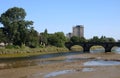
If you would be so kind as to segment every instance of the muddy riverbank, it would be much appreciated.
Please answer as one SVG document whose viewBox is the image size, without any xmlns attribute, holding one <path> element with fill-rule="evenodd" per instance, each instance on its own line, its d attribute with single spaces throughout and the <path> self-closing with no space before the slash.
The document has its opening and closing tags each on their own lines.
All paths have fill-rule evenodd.
<svg viewBox="0 0 120 78">
<path fill-rule="evenodd" d="M 101 53 L 97 54 L 81 54 L 66 56 L 57 57 L 46 59 L 42 59 L 43 60 L 43 61 L 52 60 L 61 60 L 61 59 L 63 60 L 67 58 L 71 59 L 75 58 L 80 60 L 71 61 L 69 62 L 58 62 L 46 64 L 43 64 L 35 66 L 21 67 L 17 68 L 3 69 L 0 70 L 0 78 L 68 78 L 66 77 L 73 78 L 102 78 L 100 77 L 105 78 L 120 78 L 120 73 L 119 75 L 120 71 L 119 72 L 120 68 L 120 65 L 113 65 L 103 66 L 105 65 L 101 66 L 85 66 L 84 64 L 89 61 L 96 60 L 108 60 L 106 61 L 110 60 L 119 62 L 120 58 L 119 59 L 120 55 L 119 54 L 109 53 Z M 87 60 L 81 60 L 79 59 L 82 58 L 87 58 Z M 38 60 L 40 61 L 41 59 L 37 59 Z"/>
</svg>

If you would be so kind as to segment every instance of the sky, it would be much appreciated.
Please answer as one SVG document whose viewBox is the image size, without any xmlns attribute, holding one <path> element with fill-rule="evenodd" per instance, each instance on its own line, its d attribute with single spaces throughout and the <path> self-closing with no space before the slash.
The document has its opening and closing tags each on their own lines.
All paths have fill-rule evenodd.
<svg viewBox="0 0 120 78">
<path fill-rule="evenodd" d="M 46 28 L 48 31 L 48 33 L 60 32 L 64 32 L 66 34 L 73 31 L 72 30 L 73 26 L 80 25 L 84 25 L 84 37 L 88 39 L 94 37 L 92 36 L 96 36 L 101 37 L 101 36 L 112 37 L 116 39 L 116 40 L 120 39 L 120 0 L 0 0 L 0 15 L 9 9 L 9 8 L 18 7 L 25 9 L 27 15 L 25 19 L 30 21 L 31 19 L 34 23 L 34 28 L 39 32 L 43 32 Z M 1 24 L 0 24 L 1 27 L 3 25 Z"/>
</svg>

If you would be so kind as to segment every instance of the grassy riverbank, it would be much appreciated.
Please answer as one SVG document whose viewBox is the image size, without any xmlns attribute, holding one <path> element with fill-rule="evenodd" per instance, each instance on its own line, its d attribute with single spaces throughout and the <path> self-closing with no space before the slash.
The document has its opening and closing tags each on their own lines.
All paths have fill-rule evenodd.
<svg viewBox="0 0 120 78">
<path fill-rule="evenodd" d="M 21 48 L 20 47 L 18 48 L 13 47 L 15 48 L 0 48 L 0 58 L 9 58 L 22 57 L 26 57 L 38 55 L 46 54 L 57 53 L 64 52 L 68 52 L 70 51 L 66 48 L 65 47 L 61 48 L 52 46 L 41 48 L 30 48 L 25 46 Z M 81 46 L 77 45 L 71 47 L 71 51 L 83 51 L 83 48 Z M 91 48 L 93 50 L 99 48 L 103 48 L 100 46 L 95 46 Z"/>
<path fill-rule="evenodd" d="M 56 47 L 51 46 L 53 47 L 38 48 L 28 48 L 28 47 L 16 49 L 14 48 L 10 49 L 2 48 L 0 50 L 0 58 L 9 58 L 22 57 L 27 57 L 37 55 L 46 54 L 57 53 L 62 52 L 66 52 L 70 51 L 66 48 L 62 48 Z"/>
</svg>

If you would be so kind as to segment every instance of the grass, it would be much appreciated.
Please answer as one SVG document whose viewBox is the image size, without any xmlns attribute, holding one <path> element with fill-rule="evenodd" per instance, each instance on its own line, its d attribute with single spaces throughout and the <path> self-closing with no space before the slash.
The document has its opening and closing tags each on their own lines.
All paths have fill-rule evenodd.
<svg viewBox="0 0 120 78">
<path fill-rule="evenodd" d="M 1 48 L 0 51 L 0 58 L 11 58 L 22 57 L 26 57 L 38 55 L 46 54 L 57 53 L 63 52 L 67 52 L 70 51 L 66 48 L 61 48 L 50 46 L 52 47 L 40 48 L 27 48 L 29 47 L 16 49 L 12 48 L 14 49 L 9 49 Z"/>
<path fill-rule="evenodd" d="M 83 50 L 82 46 L 76 45 L 75 45 L 71 47 L 71 51 L 83 51 Z"/>
<path fill-rule="evenodd" d="M 100 46 L 93 46 L 92 45 L 91 50 L 100 49 L 104 49 L 104 47 Z"/>
</svg>

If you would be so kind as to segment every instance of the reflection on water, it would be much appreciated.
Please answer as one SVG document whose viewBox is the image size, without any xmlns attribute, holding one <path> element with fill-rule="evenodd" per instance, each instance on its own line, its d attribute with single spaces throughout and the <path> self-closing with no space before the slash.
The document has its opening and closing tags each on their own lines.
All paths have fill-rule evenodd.
<svg viewBox="0 0 120 78">
<path fill-rule="evenodd" d="M 90 49 L 90 53 L 104 53 L 105 51 L 105 49 L 103 48 L 97 48 L 95 49 Z"/>
<path fill-rule="evenodd" d="M 120 54 L 120 47 L 115 47 L 117 46 L 113 47 L 111 51 L 115 53 L 116 53 Z"/>
<path fill-rule="evenodd" d="M 93 49 L 90 49 L 90 53 L 104 53 L 105 51 L 105 49 L 104 48 L 100 48 L 98 47 L 97 49 L 97 47 Z M 111 51 L 112 52 L 120 54 L 120 47 L 116 47 L 116 46 L 112 48 Z"/>
<path fill-rule="evenodd" d="M 74 72 L 74 70 L 61 70 L 63 71 L 59 71 L 48 73 L 50 74 L 45 75 L 45 78 L 54 77 L 60 75 L 66 74 Z"/>
<path fill-rule="evenodd" d="M 98 49 L 90 50 L 90 53 L 104 53 L 105 51 L 105 50 L 101 48 L 96 48 Z"/>
<path fill-rule="evenodd" d="M 105 52 L 105 48 L 101 46 L 97 45 L 99 46 L 92 46 L 90 49 L 90 53 L 104 53 Z"/>
<path fill-rule="evenodd" d="M 90 72 L 95 70 L 92 68 L 84 68 L 83 67 L 82 72 Z"/>
<path fill-rule="evenodd" d="M 37 60 L 30 60 L 32 61 L 28 60 L 18 61 L 8 62 L 0 63 L 0 69 L 11 68 L 25 67 L 28 66 L 34 66 L 46 64 L 49 64 L 63 62 L 71 62 L 81 60 L 89 60 L 86 58 L 74 58 L 72 59 L 66 58 L 62 60 L 43 60 L 45 61 Z"/>
<path fill-rule="evenodd" d="M 79 70 L 79 67 L 78 70 L 73 70 L 73 69 L 72 70 L 61 70 L 61 71 L 54 71 L 54 72 L 50 72 L 50 73 L 41 73 L 41 72 L 38 72 L 31 75 L 25 76 L 20 78 L 40 78 L 41 75 L 44 75 L 44 78 L 51 78 L 51 77 L 59 76 L 59 75 L 69 74 L 69 73 L 74 73 L 74 72 L 92 72 L 92 71 L 95 71 L 95 69 L 94 68 L 83 68 Z M 45 74 L 45 75 L 44 74 Z"/>
<path fill-rule="evenodd" d="M 37 56 L 32 57 L 20 58 L 6 59 L 0 59 L 0 69 L 11 68 L 16 68 L 21 67 L 32 66 L 39 65 L 48 64 L 62 62 L 71 62 L 79 60 L 84 60 L 80 58 L 67 58 L 69 55 L 81 54 L 81 52 L 69 52 L 67 53 L 61 53 L 49 54 Z M 49 58 L 55 57 L 59 57 L 57 56 L 63 56 L 67 57 L 65 59 L 55 60 L 49 60 Z M 41 60 L 42 58 L 46 58 L 48 60 Z"/>
<path fill-rule="evenodd" d="M 109 66 L 116 65 L 120 65 L 120 62 L 118 61 L 111 61 L 99 60 L 92 60 L 94 61 L 89 61 L 84 63 L 84 66 Z"/>
</svg>

